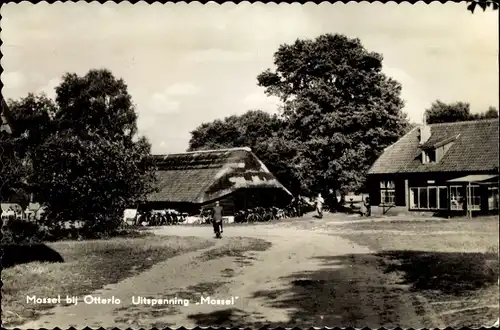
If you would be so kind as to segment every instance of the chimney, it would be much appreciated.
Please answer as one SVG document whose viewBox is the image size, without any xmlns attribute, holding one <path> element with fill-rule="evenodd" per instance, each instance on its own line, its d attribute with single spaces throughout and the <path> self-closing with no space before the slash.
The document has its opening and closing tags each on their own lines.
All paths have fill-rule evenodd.
<svg viewBox="0 0 500 330">
<path fill-rule="evenodd" d="M 422 125 L 420 129 L 420 145 L 425 144 L 423 143 L 427 142 L 431 135 L 430 125 L 427 125 L 427 116 L 425 112 L 424 112 Z"/>
</svg>

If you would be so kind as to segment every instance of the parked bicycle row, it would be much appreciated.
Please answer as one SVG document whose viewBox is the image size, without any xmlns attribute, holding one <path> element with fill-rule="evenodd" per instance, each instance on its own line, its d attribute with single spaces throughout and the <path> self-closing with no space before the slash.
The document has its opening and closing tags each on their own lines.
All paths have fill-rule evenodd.
<svg viewBox="0 0 500 330">
<path fill-rule="evenodd" d="M 143 212 L 138 212 L 133 221 L 135 225 L 157 226 L 168 225 L 176 225 L 184 222 L 189 214 L 179 212 L 176 210 L 168 209 L 166 210 L 155 210 Z"/>
</svg>

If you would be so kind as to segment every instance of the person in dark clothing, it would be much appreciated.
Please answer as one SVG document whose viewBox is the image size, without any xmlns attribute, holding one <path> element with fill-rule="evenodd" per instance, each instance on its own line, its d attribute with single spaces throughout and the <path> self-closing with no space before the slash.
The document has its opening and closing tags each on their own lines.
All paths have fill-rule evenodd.
<svg viewBox="0 0 500 330">
<path fill-rule="evenodd" d="M 370 216 L 371 215 L 371 211 L 370 198 L 368 197 L 366 197 L 364 202 L 366 209 L 366 216 Z"/>
<path fill-rule="evenodd" d="M 217 233 L 217 230 L 220 225 L 220 230 L 221 234 L 223 232 L 222 215 L 223 209 L 220 205 L 219 201 L 217 201 L 215 206 L 213 209 L 213 223 L 214 233 Z"/>
</svg>

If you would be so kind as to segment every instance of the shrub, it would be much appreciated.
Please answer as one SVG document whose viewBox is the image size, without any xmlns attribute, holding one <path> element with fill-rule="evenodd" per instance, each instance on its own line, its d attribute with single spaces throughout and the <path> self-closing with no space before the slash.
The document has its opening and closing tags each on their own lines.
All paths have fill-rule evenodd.
<svg viewBox="0 0 500 330">
<path fill-rule="evenodd" d="M 40 230 L 40 227 L 35 223 L 27 221 L 15 219 L 9 221 L 3 226 L 2 231 L 3 236 L 2 239 L 2 244 L 28 244 L 40 242 L 44 239 L 44 232 Z"/>
</svg>

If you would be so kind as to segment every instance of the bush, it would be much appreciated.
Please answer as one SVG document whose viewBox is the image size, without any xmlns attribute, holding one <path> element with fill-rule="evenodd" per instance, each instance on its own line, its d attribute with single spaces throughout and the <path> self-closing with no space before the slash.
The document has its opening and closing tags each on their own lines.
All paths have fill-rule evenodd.
<svg viewBox="0 0 500 330">
<path fill-rule="evenodd" d="M 3 236 L 1 244 L 31 244 L 35 243 L 65 240 L 98 239 L 102 239 L 114 237 L 140 237 L 147 236 L 147 233 L 142 232 L 134 228 L 126 228 L 110 229 L 105 231 L 99 230 L 94 226 L 89 226 L 85 224 L 82 226 L 75 225 L 75 222 L 58 222 L 45 220 L 40 224 L 22 220 L 11 220 L 5 224 L 2 229 Z"/>
<path fill-rule="evenodd" d="M 41 231 L 39 226 L 35 223 L 22 220 L 17 219 L 8 221 L 3 227 L 2 230 L 3 237 L 2 238 L 2 244 L 28 244 L 40 242 L 44 240 L 45 233 Z"/>
</svg>

